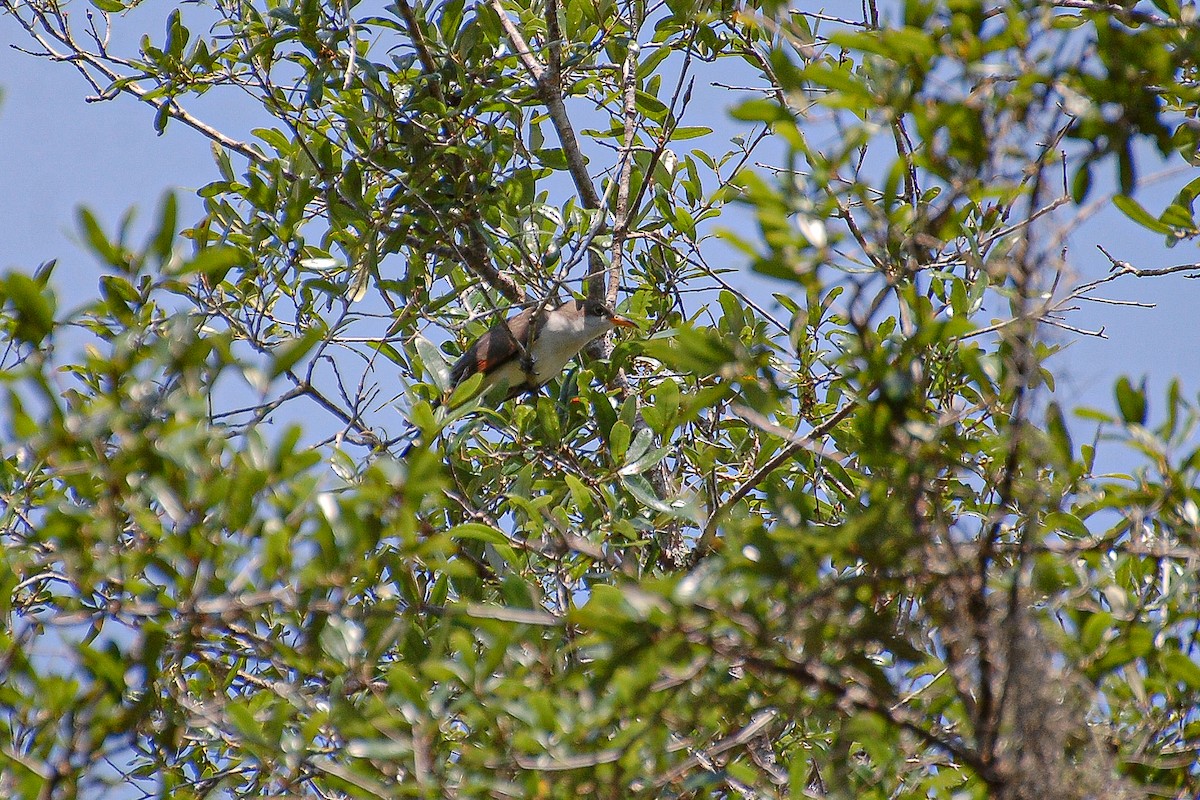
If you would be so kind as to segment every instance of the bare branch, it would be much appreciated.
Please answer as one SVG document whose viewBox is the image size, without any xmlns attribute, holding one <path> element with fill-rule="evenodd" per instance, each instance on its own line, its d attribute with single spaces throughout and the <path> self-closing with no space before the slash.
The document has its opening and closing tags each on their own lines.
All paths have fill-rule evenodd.
<svg viewBox="0 0 1200 800">
<path fill-rule="evenodd" d="M 623 270 L 624 246 L 628 237 L 630 216 L 630 183 L 633 170 L 633 150 L 636 140 L 637 117 L 636 104 L 636 73 L 638 48 L 632 43 L 627 52 L 622 71 L 622 86 L 624 137 L 621 154 L 621 160 L 616 178 L 617 194 L 615 202 L 613 232 L 613 244 L 611 250 L 607 287 L 597 286 L 589 282 L 588 294 L 593 297 L 603 295 L 610 306 L 615 304 Z M 652 178 L 648 175 L 644 179 L 648 181 Z"/>
<path fill-rule="evenodd" d="M 67 23 L 66 16 L 55 6 L 44 6 L 40 4 L 21 4 L 31 10 L 37 20 L 37 24 L 19 14 L 19 7 L 9 0 L 5 0 L 0 6 L 11 16 L 45 49 L 44 57 L 72 64 L 89 83 L 98 89 L 99 95 L 88 102 L 109 100 L 117 93 L 128 94 L 198 132 L 227 150 L 235 152 L 260 165 L 268 163 L 268 159 L 251 145 L 228 136 L 191 114 L 172 99 L 150 97 L 151 91 L 142 87 L 133 76 L 121 75 L 109 66 L 114 59 L 90 52 L 76 42 Z M 89 66 L 108 81 L 109 89 L 100 91 L 94 77 L 86 70 Z M 46 37 L 51 37 L 70 52 L 63 52 L 54 48 Z M 54 18 L 56 24 L 51 24 L 50 17 Z"/>
</svg>

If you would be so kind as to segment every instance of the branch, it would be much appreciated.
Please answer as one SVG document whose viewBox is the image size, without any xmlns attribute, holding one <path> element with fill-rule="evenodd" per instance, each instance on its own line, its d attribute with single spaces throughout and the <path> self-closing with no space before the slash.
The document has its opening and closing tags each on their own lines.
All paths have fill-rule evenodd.
<svg viewBox="0 0 1200 800">
<path fill-rule="evenodd" d="M 1096 2 L 1092 0 L 1054 0 L 1049 4 L 1056 7 L 1082 10 L 1115 17 L 1125 23 L 1142 24 L 1160 28 L 1178 28 L 1185 27 L 1185 23 L 1175 20 L 1162 17 L 1115 3 Z"/>
<path fill-rule="evenodd" d="M 37 19 L 37 25 L 20 15 L 15 4 L 6 0 L 0 7 L 6 11 L 47 51 L 43 55 L 53 61 L 70 62 L 91 85 L 96 86 L 96 82 L 86 69 L 89 65 L 109 81 L 110 88 L 93 97 L 86 98 L 88 102 L 98 102 L 110 99 L 117 93 L 126 93 L 179 121 L 230 151 L 235 152 L 260 165 L 268 164 L 268 159 L 249 144 L 232 138 L 187 112 L 171 98 L 156 99 L 148 96 L 151 92 L 132 80 L 132 76 L 122 76 L 105 63 L 112 60 L 89 52 L 77 44 L 66 23 L 65 15 L 56 10 L 49 12 L 58 24 L 52 26 L 41 4 L 27 4 Z M 68 49 L 70 53 L 56 51 L 38 30 L 38 26 L 49 36 Z"/>
<path fill-rule="evenodd" d="M 1093 287 L 1112 280 L 1125 274 L 1131 274 L 1137 277 L 1155 277 L 1190 271 L 1195 272 L 1200 272 L 1200 263 L 1184 264 L 1160 268 L 1143 269 L 1135 267 L 1129 262 L 1116 259 L 1102 245 L 1096 245 L 1098 249 L 1108 258 L 1112 265 L 1110 270 L 1113 274 L 1080 287 L 1077 291 L 1085 291 Z"/>
<path fill-rule="evenodd" d="M 699 766 L 712 771 L 712 764 L 717 756 L 753 741 L 779 714 L 778 709 L 766 708 L 753 715 L 750 721 L 737 732 L 723 738 L 693 755 L 678 765 L 663 773 L 650 779 L 649 783 L 658 788 L 664 787 L 681 779 L 692 769 Z"/>
<path fill-rule="evenodd" d="M 809 450 L 816 446 L 815 442 L 826 435 L 834 428 L 852 414 L 858 407 L 858 402 L 850 402 L 806 436 L 799 438 L 791 438 L 786 446 L 764 464 L 748 479 L 726 498 L 711 514 L 705 525 L 694 552 L 697 559 L 714 548 L 718 524 L 733 506 L 759 485 L 775 470 L 791 458 L 803 451 Z"/>
<path fill-rule="evenodd" d="M 630 203 L 630 185 L 633 169 L 632 155 L 636 139 L 636 71 L 638 47 L 631 42 L 622 69 L 623 110 L 624 136 L 617 180 L 617 193 L 614 214 L 613 237 L 607 287 L 602 286 L 601 276 L 594 276 L 589 282 L 588 297 L 603 295 L 610 307 L 615 303 L 623 269 L 623 255 L 624 245 L 628 237 L 631 212 Z"/>
<path fill-rule="evenodd" d="M 430 51 L 411 7 L 406 0 L 397 0 L 397 6 L 408 30 L 411 40 L 424 69 L 431 76 L 437 75 L 438 69 Z M 440 84 L 434 82 L 431 87 L 431 91 L 439 101 L 443 100 Z"/>
<path fill-rule="evenodd" d="M 497 15 L 501 26 L 512 43 L 519 59 L 533 79 L 535 88 L 545 105 L 560 139 L 571 176 L 585 208 L 596 209 L 601 207 L 600 198 L 593 184 L 563 101 L 559 75 L 541 63 L 530 49 L 523 36 L 506 12 L 500 0 L 490 0 L 490 4 Z"/>
<path fill-rule="evenodd" d="M 790 660 L 783 663 L 748 652 L 744 649 L 710 643 L 719 655 L 741 659 L 746 669 L 758 673 L 781 675 L 837 698 L 840 707 L 873 714 L 896 726 L 912 733 L 925 742 L 941 750 L 977 772 L 986 783 L 993 784 L 996 778 L 988 763 L 976 752 L 948 733 L 928 729 L 914 716 L 898 705 L 892 706 L 883 701 L 865 678 L 852 675 L 855 671 L 843 665 L 837 672 L 824 663 L 811 659 L 800 662 Z"/>
<path fill-rule="evenodd" d="M 846 460 L 848 456 L 836 451 L 827 451 L 813 440 L 811 436 L 799 436 L 796 432 L 770 422 L 768 418 L 756 411 L 746 406 L 735 403 L 731 407 L 735 414 L 766 433 L 779 437 L 792 444 L 820 458 L 826 459 L 842 465 Z"/>
<path fill-rule="evenodd" d="M 464 253 L 464 261 L 466 266 L 505 297 L 515 303 L 526 303 L 525 292 L 510 275 L 496 268 L 490 258 L 486 240 L 479 228 L 482 222 L 477 210 L 473 208 L 470 213 L 473 224 L 468 226 L 466 247 Z M 454 250 L 461 250 L 455 243 Z"/>
</svg>

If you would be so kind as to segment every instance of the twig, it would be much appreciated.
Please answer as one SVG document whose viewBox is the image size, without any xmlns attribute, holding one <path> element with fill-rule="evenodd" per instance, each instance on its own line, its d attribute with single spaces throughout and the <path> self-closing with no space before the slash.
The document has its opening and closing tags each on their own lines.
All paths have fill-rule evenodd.
<svg viewBox="0 0 1200 800">
<path fill-rule="evenodd" d="M 827 420 L 813 429 L 811 433 L 799 439 L 791 439 L 783 449 L 764 464 L 749 478 L 735 489 L 711 514 L 705 525 L 694 552 L 696 558 L 702 557 L 714 547 L 718 524 L 733 506 L 759 485 L 768 476 L 788 460 L 803 451 L 807 450 L 819 439 L 826 435 L 858 408 L 858 401 L 851 401 Z"/>
<path fill-rule="evenodd" d="M 559 77 L 541 63 L 530 49 L 523 36 L 505 10 L 501 0 L 490 0 L 490 4 L 497 15 L 502 28 L 512 43 L 519 59 L 533 79 L 534 85 L 546 108 L 559 137 L 571 176 L 585 208 L 600 209 L 600 198 L 592 182 L 581 150 L 563 100 Z"/>
<path fill-rule="evenodd" d="M 831 22 L 857 28 L 867 28 L 871 27 L 867 22 L 838 17 L 820 12 L 814 12 L 798 9 L 790 9 L 789 14 L 794 15 L 802 16 L 821 21 Z"/>
<path fill-rule="evenodd" d="M 700 749 L 698 752 L 666 772 L 651 778 L 650 784 L 659 788 L 677 781 L 694 768 L 712 762 L 714 758 L 748 743 L 757 737 L 778 715 L 778 709 L 768 708 L 755 713 L 747 724 L 736 732 L 719 740 L 708 747 Z"/>
<path fill-rule="evenodd" d="M 229 150 L 235 152 L 260 165 L 268 164 L 269 159 L 247 143 L 233 139 L 192 115 L 170 98 L 156 99 L 150 96 L 150 91 L 110 68 L 106 62 L 114 60 L 93 54 L 79 46 L 71 35 L 64 18 L 56 12 L 52 12 L 59 23 L 59 27 L 52 26 L 39 5 L 29 4 L 42 30 L 70 50 L 71 54 L 64 54 L 51 47 L 32 21 L 21 16 L 12 2 L 5 2 L 2 7 L 47 51 L 43 56 L 55 61 L 71 63 L 91 85 L 98 85 L 84 67 L 91 67 L 101 74 L 117 92 L 127 93 L 175 119 Z M 87 98 L 89 102 L 104 101 L 112 96 L 101 90 L 95 98 Z"/>
<path fill-rule="evenodd" d="M 1161 28 L 1177 28 L 1184 27 L 1185 23 L 1130 8 L 1124 5 L 1114 3 L 1096 2 L 1092 0 L 1054 0 L 1049 4 L 1055 7 L 1077 9 L 1112 16 L 1125 22 L 1131 22 Z"/>
<path fill-rule="evenodd" d="M 1200 263 L 1184 264 L 1161 268 L 1152 268 L 1148 269 L 1138 268 L 1126 261 L 1116 259 L 1100 244 L 1095 246 L 1108 258 L 1112 265 L 1111 270 L 1117 274 L 1105 279 L 1098 280 L 1086 286 L 1090 287 L 1107 281 L 1122 274 L 1131 274 L 1138 277 L 1154 277 L 1168 275 L 1185 271 L 1195 271 L 1200 272 Z"/>
<path fill-rule="evenodd" d="M 801 436 L 797 432 L 783 427 L 771 422 L 767 417 L 752 409 L 739 403 L 734 403 L 729 407 L 735 414 L 761 430 L 772 435 L 777 436 L 794 445 L 821 458 L 840 464 L 846 460 L 847 456 L 837 451 L 827 451 L 809 436 Z"/>
</svg>

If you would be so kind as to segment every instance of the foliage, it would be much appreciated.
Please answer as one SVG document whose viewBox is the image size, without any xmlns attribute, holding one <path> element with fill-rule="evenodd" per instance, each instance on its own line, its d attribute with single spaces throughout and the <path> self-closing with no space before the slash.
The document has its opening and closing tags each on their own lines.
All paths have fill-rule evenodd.
<svg viewBox="0 0 1200 800">
<path fill-rule="evenodd" d="M 1115 389 L 1116 414 L 1080 412 L 1098 439 L 1078 445 L 1054 394 L 1053 356 L 1071 309 L 1123 275 L 1160 274 L 1112 256 L 1111 274 L 1079 282 L 1067 245 L 1097 196 L 1175 245 L 1196 236 L 1193 179 L 1158 216 L 1133 199 L 1150 152 L 1196 164 L 1195 7 L 1067 2 L 909 4 L 851 19 L 764 3 L 521 1 L 393 5 L 227 2 L 171 10 L 164 34 L 121 56 L 73 24 L 58 4 L 4 2 L 44 54 L 72 62 L 104 98 L 130 93 L 155 108 L 154 126 L 188 125 L 213 140 L 216 168 L 199 220 L 182 230 L 168 195 L 144 245 L 80 212 L 82 237 L 106 270 L 94 301 L 63 309 L 52 264 L 3 276 L 4 415 L 0 793 L 13 797 L 129 796 L 496 797 L 1195 797 L 1199 721 L 1197 408 L 1174 383 L 1153 426 L 1146 391 L 1123 379 Z M 643 322 L 643 335 L 603 344 L 540 396 L 495 410 L 443 400 L 448 362 L 510 306 L 537 303 L 574 285 Z M 247 137 L 200 120 L 187 109 L 193 95 L 240 90 L 259 102 L 265 122 Z M 1129 475 L 1096 468 L 1099 437 L 1125 444 L 1144 465 Z M 122 23 L 123 0 L 92 0 L 104 24 Z M 773 303 L 742 279 L 742 263 L 774 283 Z M 711 110 L 732 103 L 736 130 Z M 422 442 L 406 453 L 410 418 Z"/>
</svg>

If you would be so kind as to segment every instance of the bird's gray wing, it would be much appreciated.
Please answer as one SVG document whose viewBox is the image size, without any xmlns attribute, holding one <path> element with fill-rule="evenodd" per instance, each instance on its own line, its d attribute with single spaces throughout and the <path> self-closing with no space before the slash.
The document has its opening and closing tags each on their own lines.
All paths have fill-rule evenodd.
<svg viewBox="0 0 1200 800">
<path fill-rule="evenodd" d="M 451 367 L 450 380 L 452 386 L 456 386 L 478 372 L 488 373 L 508 361 L 519 356 L 522 348 L 528 345 L 529 325 L 534 309 L 529 308 L 502 323 L 495 325 L 475 340 Z"/>
</svg>

